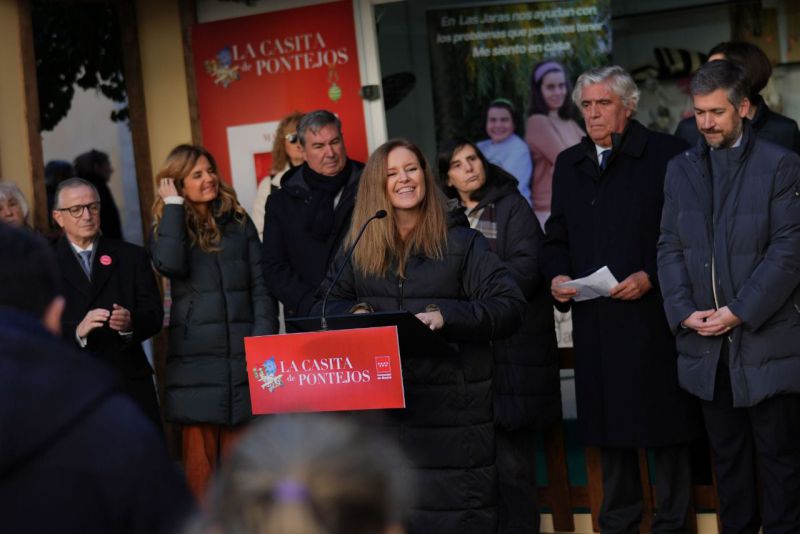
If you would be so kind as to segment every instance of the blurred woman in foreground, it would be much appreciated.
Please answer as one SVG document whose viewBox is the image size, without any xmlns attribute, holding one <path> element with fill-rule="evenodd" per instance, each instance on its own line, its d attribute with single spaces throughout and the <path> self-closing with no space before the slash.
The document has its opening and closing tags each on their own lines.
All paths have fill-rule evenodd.
<svg viewBox="0 0 800 534">
<path fill-rule="evenodd" d="M 402 534 L 401 521 L 410 500 L 410 481 L 403 473 L 404 458 L 395 444 L 331 415 L 311 415 L 275 416 L 255 422 L 238 444 L 220 473 L 210 494 L 206 515 L 198 519 L 186 532 L 194 534 Z"/>
</svg>

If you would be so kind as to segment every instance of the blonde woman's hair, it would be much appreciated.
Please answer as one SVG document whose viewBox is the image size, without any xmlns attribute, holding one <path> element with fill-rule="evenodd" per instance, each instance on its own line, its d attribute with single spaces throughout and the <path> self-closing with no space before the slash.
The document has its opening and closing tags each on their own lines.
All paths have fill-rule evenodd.
<svg viewBox="0 0 800 534">
<path fill-rule="evenodd" d="M 409 506 L 411 483 L 408 464 L 396 443 L 330 415 L 298 414 L 275 416 L 255 422 L 239 442 L 217 476 L 205 508 L 208 513 L 191 524 L 186 534 L 376 534 L 387 531 L 390 525 L 400 525 Z"/>
<path fill-rule="evenodd" d="M 361 176 L 350 231 L 345 241 L 347 247 L 351 246 L 362 225 L 379 210 L 386 210 L 388 217 L 370 224 L 354 252 L 353 260 L 356 270 L 365 276 L 385 277 L 392 268 L 398 276 L 404 277 L 406 264 L 410 253 L 420 253 L 431 259 L 441 259 L 445 253 L 447 233 L 447 221 L 446 202 L 443 194 L 437 185 L 429 165 L 421 150 L 414 144 L 404 139 L 392 139 L 375 150 L 369 158 Z M 387 195 L 388 167 L 388 154 L 397 148 L 404 148 L 412 152 L 417 158 L 424 176 L 425 192 L 416 226 L 406 240 L 401 239 L 397 225 L 394 210 Z"/>
<path fill-rule="evenodd" d="M 298 111 L 288 115 L 281 120 L 277 127 L 272 153 L 272 173 L 275 174 L 283 170 L 290 162 L 285 146 L 285 139 L 286 135 L 292 133 L 291 125 L 296 134 L 299 122 L 304 115 Z"/>
<path fill-rule="evenodd" d="M 219 184 L 218 197 L 212 204 L 212 208 L 205 217 L 199 213 L 192 202 L 187 199 L 184 200 L 184 208 L 186 229 L 192 246 L 196 245 L 206 252 L 214 252 L 220 250 L 218 246 L 221 239 L 221 233 L 216 221 L 218 217 L 229 214 L 238 222 L 243 225 L 248 215 L 238 202 L 236 194 L 232 187 L 223 181 L 217 174 Z M 176 147 L 170 152 L 156 176 L 156 183 L 165 178 L 173 178 L 179 195 L 183 195 L 183 183 L 201 156 L 205 156 L 216 174 L 218 170 L 214 157 L 205 148 L 194 145 L 183 144 Z M 153 204 L 154 227 L 157 229 L 163 215 L 164 200 L 158 195 Z"/>
</svg>

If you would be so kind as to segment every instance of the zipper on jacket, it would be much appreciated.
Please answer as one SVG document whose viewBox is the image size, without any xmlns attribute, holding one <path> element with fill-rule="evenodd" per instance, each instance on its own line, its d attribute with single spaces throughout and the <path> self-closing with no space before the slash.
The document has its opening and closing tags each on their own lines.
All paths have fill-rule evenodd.
<svg viewBox="0 0 800 534">
<path fill-rule="evenodd" d="M 402 277 L 398 277 L 398 289 L 399 293 L 398 298 L 398 309 L 402 310 L 404 309 L 403 304 L 403 290 L 404 280 Z"/>
<path fill-rule="evenodd" d="M 223 280 L 223 273 L 219 263 L 220 259 L 218 253 L 215 255 L 215 259 L 214 263 L 219 274 L 219 279 L 222 286 L 223 284 L 222 296 L 224 325 L 226 338 L 227 355 L 226 360 L 227 377 L 229 398 L 228 401 L 228 420 L 232 425 L 233 419 L 233 390 L 231 366 L 231 354 L 230 331 L 228 320 L 227 300 L 225 294 Z"/>
<path fill-rule="evenodd" d="M 717 310 L 720 308 L 718 300 L 717 291 L 716 287 L 717 283 L 715 265 L 715 259 L 714 250 L 712 246 L 711 272 L 712 282 L 712 291 L 715 307 Z"/>
<path fill-rule="evenodd" d="M 715 309 L 719 310 L 719 304 L 717 292 L 716 259 L 716 227 L 715 220 L 716 214 L 714 208 L 714 177 L 710 159 L 710 156 L 706 161 L 708 169 L 708 179 L 710 180 L 711 190 L 710 208 L 711 224 L 711 266 L 712 292 L 715 308 Z"/>
</svg>

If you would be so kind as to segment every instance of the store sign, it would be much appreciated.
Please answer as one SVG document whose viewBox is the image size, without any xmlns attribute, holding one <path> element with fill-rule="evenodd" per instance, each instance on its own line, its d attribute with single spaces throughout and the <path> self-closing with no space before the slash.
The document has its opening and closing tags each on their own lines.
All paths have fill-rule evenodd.
<svg viewBox="0 0 800 534">
<path fill-rule="evenodd" d="M 397 332 L 397 327 L 384 327 L 252 337 L 244 338 L 252 408 L 254 414 L 294 412 L 309 412 L 403 408 L 405 404 Z"/>
<path fill-rule="evenodd" d="M 242 205 L 249 210 L 259 182 L 269 174 L 275 131 L 280 120 L 294 111 L 306 112 L 316 109 L 327 109 L 341 118 L 348 154 L 351 158 L 364 161 L 368 154 L 357 52 L 352 2 L 348 0 L 194 25 L 192 32 L 192 49 L 203 143 L 216 158 L 222 178 L 233 184 Z"/>
<path fill-rule="evenodd" d="M 486 107 L 497 98 L 509 99 L 519 111 L 527 110 L 530 94 L 531 75 L 535 64 L 547 59 L 558 61 L 564 65 L 571 80 L 589 68 L 608 64 L 611 50 L 611 0 L 561 0 L 555 1 L 479 4 L 460 4 L 454 7 L 435 7 L 427 12 L 428 41 L 432 68 L 437 140 L 443 140 L 460 134 L 477 140 L 485 138 Z"/>
</svg>

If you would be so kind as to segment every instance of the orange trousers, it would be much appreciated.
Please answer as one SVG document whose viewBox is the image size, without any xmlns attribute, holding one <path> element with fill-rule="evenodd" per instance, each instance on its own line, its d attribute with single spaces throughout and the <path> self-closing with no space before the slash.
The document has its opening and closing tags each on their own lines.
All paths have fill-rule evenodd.
<svg viewBox="0 0 800 534">
<path fill-rule="evenodd" d="M 232 427 L 212 424 L 202 424 L 198 425 L 186 425 L 182 427 L 182 447 L 184 467 L 189 488 L 199 503 L 205 502 L 206 495 L 212 476 L 222 461 L 227 456 L 244 429 L 245 425 Z"/>
</svg>

